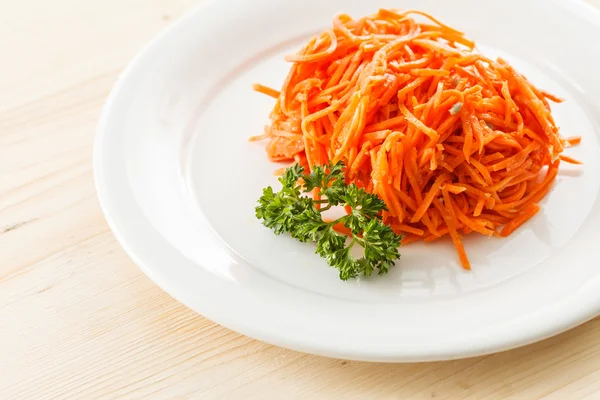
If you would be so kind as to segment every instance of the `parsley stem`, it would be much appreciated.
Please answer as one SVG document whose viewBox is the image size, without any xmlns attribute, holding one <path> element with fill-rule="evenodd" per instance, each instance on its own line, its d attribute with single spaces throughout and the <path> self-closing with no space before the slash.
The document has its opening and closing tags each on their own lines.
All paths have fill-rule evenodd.
<svg viewBox="0 0 600 400">
<path fill-rule="evenodd" d="M 323 212 L 328 210 L 333 206 L 330 204 L 326 205 L 328 206 L 319 209 L 320 212 Z"/>
<path fill-rule="evenodd" d="M 354 241 L 358 243 L 359 243 L 360 246 L 364 248 L 365 246 L 365 240 L 362 238 L 361 238 L 354 236 Z"/>
<path fill-rule="evenodd" d="M 352 236 L 352 239 L 348 246 L 349 250 L 351 250 L 354 245 L 357 241 L 357 238 L 354 236 Z"/>
</svg>

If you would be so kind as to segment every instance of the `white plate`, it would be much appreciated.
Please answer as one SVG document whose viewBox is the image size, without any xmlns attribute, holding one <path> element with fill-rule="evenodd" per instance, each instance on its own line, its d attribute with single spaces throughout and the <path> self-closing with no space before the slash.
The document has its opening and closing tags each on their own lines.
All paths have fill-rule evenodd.
<svg viewBox="0 0 600 400">
<path fill-rule="evenodd" d="M 568 329 L 597 315 L 600 310 L 600 149 L 598 124 L 600 120 L 600 15 L 584 3 L 564 0 L 507 0 L 490 2 L 477 0 L 294 0 L 210 1 L 173 26 L 153 42 L 127 68 L 109 98 L 101 120 L 95 144 L 95 169 L 98 193 L 108 221 L 120 243 L 145 273 L 175 298 L 209 318 L 246 335 L 281 346 L 312 353 L 352 359 L 386 361 L 438 360 L 478 355 L 526 344 Z M 489 56 L 502 55 L 538 85 L 568 100 L 553 109 L 564 136 L 581 135 L 584 143 L 568 153 L 585 161 L 584 167 L 563 168 L 552 192 L 543 203 L 543 211 L 508 239 L 469 237 L 465 243 L 473 265 L 473 272 L 462 271 L 451 243 L 417 244 L 401 248 L 402 260 L 386 277 L 340 282 L 336 272 L 313 253 L 313 246 L 274 235 L 254 218 L 254 207 L 263 187 L 276 182 L 262 144 L 246 142 L 248 137 L 261 132 L 274 102 L 250 89 L 254 81 L 279 87 L 288 67 L 282 56 L 295 50 L 311 35 L 329 26 L 333 14 L 343 11 L 357 17 L 375 12 L 379 7 L 420 8 L 467 32 Z"/>
</svg>

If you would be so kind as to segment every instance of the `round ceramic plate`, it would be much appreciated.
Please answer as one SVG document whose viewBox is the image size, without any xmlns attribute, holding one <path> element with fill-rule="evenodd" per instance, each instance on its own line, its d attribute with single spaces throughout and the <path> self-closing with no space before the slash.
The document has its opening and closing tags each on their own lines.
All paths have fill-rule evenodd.
<svg viewBox="0 0 600 400">
<path fill-rule="evenodd" d="M 100 123 L 95 145 L 95 170 L 98 193 L 108 221 L 120 243 L 145 273 L 175 298 L 201 314 L 229 328 L 263 341 L 300 351 L 350 359 L 388 361 L 416 361 L 458 358 L 502 350 L 536 341 L 572 327 L 596 316 L 600 310 L 600 152 L 599 137 L 600 107 L 600 39 L 600 13 L 581 2 L 566 0 L 453 0 L 292 0 L 209 1 L 154 40 L 126 69 L 109 98 Z M 582 166 L 564 166 L 540 213 L 508 239 L 469 237 L 464 241 L 474 269 L 470 272 L 461 270 L 451 241 L 401 247 L 402 259 L 387 275 L 345 282 L 314 253 L 314 246 L 273 234 L 254 217 L 254 207 L 263 187 L 277 183 L 272 171 L 279 167 L 268 161 L 262 143 L 248 143 L 249 136 L 261 133 L 274 101 L 250 90 L 255 81 L 279 88 L 289 67 L 282 56 L 294 52 L 312 35 L 328 27 L 334 14 L 342 11 L 358 17 L 376 12 L 379 7 L 421 9 L 466 32 L 486 55 L 504 57 L 539 86 L 567 100 L 553 109 L 564 136 L 582 135 L 582 145 L 567 152 L 586 163 Z"/>
</svg>

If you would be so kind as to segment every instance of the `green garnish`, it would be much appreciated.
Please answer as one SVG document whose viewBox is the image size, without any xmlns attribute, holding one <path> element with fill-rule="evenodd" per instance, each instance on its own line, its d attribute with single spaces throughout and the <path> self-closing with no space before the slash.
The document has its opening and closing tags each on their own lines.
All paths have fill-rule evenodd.
<svg viewBox="0 0 600 400">
<path fill-rule="evenodd" d="M 329 265 L 338 269 L 342 280 L 346 280 L 360 276 L 369 276 L 376 270 L 379 275 L 386 274 L 400 256 L 398 249 L 402 237 L 381 221 L 381 211 L 386 209 L 385 204 L 377 195 L 369 193 L 353 184 L 347 185 L 344 179 L 343 164 L 339 163 L 321 167 L 316 165 L 311 174 L 304 174 L 304 168 L 297 164 L 287 169 L 279 179 L 282 185 L 281 191 L 275 192 L 270 186 L 265 188 L 256 208 L 256 217 L 276 234 L 288 233 L 301 242 L 316 242 L 316 253 L 325 259 Z M 322 213 L 334 206 L 349 206 L 353 211 L 349 214 L 330 222 L 323 221 Z M 335 231 L 334 226 L 340 222 L 351 231 L 351 235 L 347 236 Z M 316 201 L 301 194 L 312 192 L 317 187 L 323 200 Z M 362 248 L 364 255 L 359 258 L 354 257 L 351 251 L 357 243 Z"/>
</svg>

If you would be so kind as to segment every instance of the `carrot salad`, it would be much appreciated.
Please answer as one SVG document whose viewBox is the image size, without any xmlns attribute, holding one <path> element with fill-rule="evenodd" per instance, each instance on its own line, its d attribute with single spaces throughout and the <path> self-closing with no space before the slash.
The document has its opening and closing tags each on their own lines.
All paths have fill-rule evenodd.
<svg viewBox="0 0 600 400">
<path fill-rule="evenodd" d="M 579 137 L 562 138 L 552 116 L 549 102 L 559 103 L 561 99 L 536 87 L 503 59 L 492 60 L 477 52 L 474 43 L 461 32 L 420 11 L 383 10 L 358 20 L 342 13 L 334 17 L 332 28 L 313 38 L 296 54 L 285 57 L 292 65 L 280 91 L 257 83 L 253 89 L 277 99 L 265 133 L 250 140 L 267 139 L 266 151 L 272 161 L 295 161 L 307 168 L 342 161 L 346 164 L 346 180 L 382 197 L 387 207 L 382 220 L 403 237 L 402 244 L 420 240 L 430 242 L 448 235 L 456 247 L 462 266 L 471 269 L 462 241 L 462 235 L 476 232 L 485 235 L 507 236 L 539 211 L 539 202 L 550 191 L 561 162 L 580 163 L 562 153 L 565 148 L 580 143 Z"/>
</svg>

